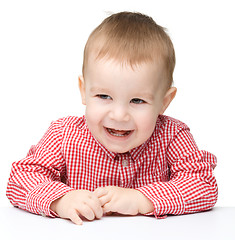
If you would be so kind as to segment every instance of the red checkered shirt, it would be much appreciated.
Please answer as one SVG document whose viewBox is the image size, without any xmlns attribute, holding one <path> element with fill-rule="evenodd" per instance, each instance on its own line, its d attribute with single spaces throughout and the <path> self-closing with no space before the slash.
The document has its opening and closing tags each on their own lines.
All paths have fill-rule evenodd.
<svg viewBox="0 0 235 240">
<path fill-rule="evenodd" d="M 217 198 L 217 186 L 213 171 L 216 165 L 216 157 L 208 152 L 199 150 L 187 126 L 183 123 L 175 119 L 160 114 L 157 121 L 155 130 L 150 138 L 140 146 L 131 150 L 127 153 L 121 154 L 110 152 L 93 137 L 87 126 L 85 117 L 66 117 L 53 122 L 39 143 L 31 148 L 26 158 L 13 163 L 7 189 L 7 196 L 13 205 L 34 213 L 55 217 L 56 215 L 49 208 L 52 201 L 62 196 L 69 191 L 76 189 L 84 189 L 92 191 L 99 187 L 111 185 L 128 188 L 133 188 L 138 190 L 151 200 L 154 206 L 154 216 L 159 217 L 169 214 L 175 215 L 195 212 L 210 209 L 215 205 Z"/>
</svg>

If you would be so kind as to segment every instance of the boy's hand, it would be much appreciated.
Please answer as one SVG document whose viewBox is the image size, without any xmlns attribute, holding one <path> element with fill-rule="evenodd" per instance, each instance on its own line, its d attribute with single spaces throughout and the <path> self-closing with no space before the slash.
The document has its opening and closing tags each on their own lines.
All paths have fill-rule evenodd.
<svg viewBox="0 0 235 240">
<path fill-rule="evenodd" d="M 101 203 L 94 193 L 87 190 L 74 190 L 67 193 L 62 197 L 56 200 L 51 203 L 50 209 L 56 213 L 62 218 L 70 219 L 73 222 L 78 225 L 81 225 L 83 222 L 80 216 L 82 216 L 89 220 L 92 220 L 96 218 L 101 218 L 103 214 L 103 210 L 101 206 Z"/>
<path fill-rule="evenodd" d="M 94 193 L 99 199 L 103 208 L 104 213 L 109 212 L 116 212 L 121 214 L 130 215 L 137 215 L 138 213 L 145 214 L 153 211 L 154 209 L 152 202 L 139 191 L 134 189 L 123 188 L 114 186 L 106 186 L 108 187 L 103 187 L 97 188 L 94 192 Z"/>
</svg>

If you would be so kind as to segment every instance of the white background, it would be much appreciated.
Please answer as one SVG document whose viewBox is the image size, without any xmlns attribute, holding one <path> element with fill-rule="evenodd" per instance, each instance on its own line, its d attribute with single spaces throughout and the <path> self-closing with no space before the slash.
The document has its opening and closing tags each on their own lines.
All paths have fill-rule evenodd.
<svg viewBox="0 0 235 240">
<path fill-rule="evenodd" d="M 234 26 L 235 18 L 233 1 L 225 0 L 218 1 L 214 0 L 170 0 L 146 0 L 138 1 L 118 0 L 114 1 L 108 0 L 91 1 L 87 0 L 42 0 L 38 1 L 30 0 L 0 0 L 0 125 L 0 205 L 9 205 L 8 201 L 5 196 L 5 190 L 12 162 L 23 158 L 27 153 L 31 145 L 37 143 L 48 127 L 51 121 L 69 115 L 76 115 L 81 116 L 84 112 L 78 89 L 77 78 L 81 71 L 84 45 L 90 33 L 110 12 L 129 11 L 138 11 L 149 15 L 159 24 L 167 28 L 175 47 L 177 62 L 174 77 L 175 85 L 178 89 L 177 96 L 165 114 L 172 116 L 188 124 L 197 143 L 200 148 L 214 153 L 218 159 L 218 165 L 215 172 L 219 188 L 219 198 L 217 206 L 235 206 L 234 170 L 235 166 L 234 149 L 234 89 L 235 39 Z"/>
</svg>

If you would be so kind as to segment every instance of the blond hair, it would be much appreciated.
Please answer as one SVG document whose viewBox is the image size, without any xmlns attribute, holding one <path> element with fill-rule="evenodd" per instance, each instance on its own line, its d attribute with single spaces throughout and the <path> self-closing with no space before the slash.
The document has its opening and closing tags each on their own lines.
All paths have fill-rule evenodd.
<svg viewBox="0 0 235 240">
<path fill-rule="evenodd" d="M 159 26 L 151 17 L 139 13 L 125 12 L 119 12 L 108 17 L 97 27 L 93 31 L 90 35 L 86 44 L 84 51 L 83 68 L 82 67 L 83 74 L 85 77 L 86 66 L 88 62 L 89 55 L 91 52 L 95 54 L 96 59 L 100 59 L 105 57 L 109 59 L 114 59 L 120 62 L 128 64 L 132 66 L 145 62 L 154 62 L 159 63 L 160 60 L 164 65 L 166 76 L 167 85 L 168 89 L 172 85 L 173 79 L 173 73 L 175 65 L 175 54 L 173 45 L 170 38 L 163 27 Z"/>
</svg>

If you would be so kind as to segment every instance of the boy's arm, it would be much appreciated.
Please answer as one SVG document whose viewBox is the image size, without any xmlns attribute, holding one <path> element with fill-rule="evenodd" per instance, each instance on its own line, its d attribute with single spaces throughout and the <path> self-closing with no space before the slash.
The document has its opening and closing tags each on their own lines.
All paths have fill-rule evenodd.
<svg viewBox="0 0 235 240">
<path fill-rule="evenodd" d="M 166 182 L 156 182 L 137 189 L 149 199 L 154 204 L 154 212 L 150 213 L 155 215 L 157 217 L 168 214 L 172 214 L 176 215 L 180 214 L 191 213 L 210 209 L 216 204 L 218 192 L 217 186 L 213 171 L 216 165 L 216 157 L 210 153 L 205 151 L 199 151 L 193 138 L 188 129 L 184 129 L 177 134 L 177 135 L 170 144 L 167 153 L 167 158 L 170 169 L 170 181 Z"/>
<path fill-rule="evenodd" d="M 26 157 L 20 161 L 13 163 L 11 172 L 7 188 L 7 196 L 13 205 L 25 210 L 38 214 L 46 215 L 52 217 L 57 216 L 49 208 L 52 201 L 62 196 L 69 191 L 74 190 L 61 182 L 61 177 L 65 172 L 65 162 L 61 153 L 61 142 L 62 138 L 61 129 L 62 120 L 58 120 L 57 122 L 52 123 L 49 129 L 39 143 L 35 146 L 31 147 L 30 151 Z"/>
</svg>

